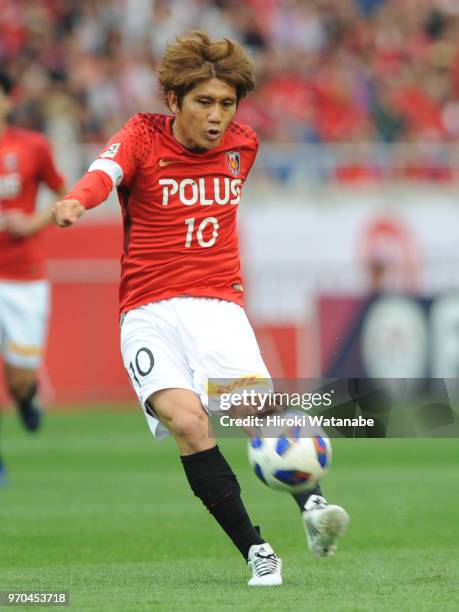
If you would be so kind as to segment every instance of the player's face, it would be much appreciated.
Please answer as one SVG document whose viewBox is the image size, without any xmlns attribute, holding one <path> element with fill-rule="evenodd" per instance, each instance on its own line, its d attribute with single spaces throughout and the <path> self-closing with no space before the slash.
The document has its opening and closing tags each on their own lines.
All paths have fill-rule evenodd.
<svg viewBox="0 0 459 612">
<path fill-rule="evenodd" d="M 229 124 L 234 117 L 237 109 L 237 97 L 235 88 L 227 83 L 216 78 L 212 78 L 197 85 L 183 97 L 181 108 L 179 108 L 174 91 L 169 93 L 169 104 L 175 115 L 173 130 L 175 138 L 186 147 L 190 149 L 208 150 L 217 147 L 220 143 Z"/>
</svg>

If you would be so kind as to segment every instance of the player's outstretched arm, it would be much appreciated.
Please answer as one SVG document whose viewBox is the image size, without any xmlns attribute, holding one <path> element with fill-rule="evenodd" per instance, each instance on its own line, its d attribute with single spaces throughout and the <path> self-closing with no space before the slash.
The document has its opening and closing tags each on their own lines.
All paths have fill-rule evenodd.
<svg viewBox="0 0 459 612">
<path fill-rule="evenodd" d="M 92 208 L 99 205 L 107 199 L 113 187 L 112 178 L 104 172 L 99 170 L 88 171 L 74 186 L 64 199 L 55 203 L 52 208 L 52 219 L 59 227 L 67 227 L 72 225 L 84 214 L 85 210 Z"/>
<path fill-rule="evenodd" d="M 55 203 L 52 208 L 52 218 L 57 225 L 61 227 L 67 227 L 72 225 L 76 222 L 78 218 L 82 216 L 85 211 L 85 208 L 78 199 L 65 199 Z"/>
</svg>

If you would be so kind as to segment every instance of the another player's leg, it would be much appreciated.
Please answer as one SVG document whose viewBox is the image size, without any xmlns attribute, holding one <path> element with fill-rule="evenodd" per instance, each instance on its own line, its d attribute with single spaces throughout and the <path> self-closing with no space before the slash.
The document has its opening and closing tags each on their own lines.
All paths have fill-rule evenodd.
<svg viewBox="0 0 459 612">
<path fill-rule="evenodd" d="M 253 574 L 248 584 L 252 586 L 278 585 L 282 583 L 281 570 L 281 561 L 275 554 L 270 545 L 266 543 L 260 535 L 259 531 L 252 523 L 242 501 L 240 487 L 236 477 L 230 466 L 220 451 L 211 432 L 208 418 L 197 395 L 191 391 L 184 389 L 166 389 L 154 393 L 149 399 L 149 404 L 163 424 L 171 433 L 175 439 L 180 453 L 183 467 L 192 491 L 202 502 L 233 542 L 247 562 Z"/>
<path fill-rule="evenodd" d="M 12 398 L 15 403 L 20 417 L 23 424 L 27 430 L 32 432 L 37 430 L 40 426 L 42 418 L 42 408 L 38 396 L 38 390 L 37 375 L 35 370 L 17 367 L 5 362 L 5 379 L 7 387 Z"/>
<path fill-rule="evenodd" d="M 6 472 L 1 451 L 1 445 L 0 448 L 0 486 L 2 486 L 6 484 Z M 0 410 L 0 417 L 1 415 L 1 408 Z"/>
<path fill-rule="evenodd" d="M 3 350 L 5 381 L 9 392 L 17 408 L 21 419 L 25 427 L 30 431 L 35 431 L 39 428 L 42 418 L 42 410 L 38 395 L 37 371 L 40 364 L 46 337 L 46 331 L 49 308 L 49 287 L 47 282 L 43 280 L 39 281 L 0 283 L 0 295 L 2 299 Z"/>
<path fill-rule="evenodd" d="M 6 472 L 4 464 L 1 455 L 0 458 L 0 487 L 3 486 L 5 486 L 7 482 L 6 477 Z"/>
<path fill-rule="evenodd" d="M 3 297 L 0 283 L 0 350 L 3 357 L 4 347 L 4 338 L 3 323 L 2 319 L 3 319 L 2 297 Z M 6 476 L 5 467 L 1 450 L 1 436 L 0 439 L 0 486 L 6 484 Z M 0 406 L 0 435 L 1 433 L 1 413 L 2 411 Z"/>
<path fill-rule="evenodd" d="M 293 497 L 300 509 L 305 530 L 309 549 L 316 558 L 332 557 L 336 551 L 338 538 L 344 534 L 349 522 L 349 516 L 345 510 L 340 506 L 328 504 L 326 500 L 322 495 L 320 485 L 317 485 L 313 490 L 294 494 Z"/>
</svg>

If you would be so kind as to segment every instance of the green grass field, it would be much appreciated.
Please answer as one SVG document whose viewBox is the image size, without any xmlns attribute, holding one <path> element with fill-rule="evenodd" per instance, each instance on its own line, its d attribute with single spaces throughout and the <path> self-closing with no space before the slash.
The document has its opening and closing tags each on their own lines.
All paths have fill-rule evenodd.
<svg viewBox="0 0 459 612">
<path fill-rule="evenodd" d="M 298 510 L 288 495 L 269 491 L 249 472 L 244 440 L 222 440 L 221 446 L 239 476 L 249 513 L 284 561 L 284 586 L 250 590 L 246 585 L 249 574 L 246 566 L 197 499 L 189 491 L 172 441 L 154 442 L 138 408 L 114 412 L 95 406 L 92 411 L 49 414 L 43 432 L 32 437 L 21 430 L 14 414 L 8 412 L 2 420 L 2 447 L 10 483 L 0 490 L 0 590 L 64 590 L 70 592 L 70 609 L 135 612 L 146 610 L 353 610 L 459 610 L 459 440 L 334 440 L 334 466 L 323 487 L 328 499 L 344 505 L 351 515 L 351 525 L 335 558 L 318 562 L 308 553 Z"/>
</svg>

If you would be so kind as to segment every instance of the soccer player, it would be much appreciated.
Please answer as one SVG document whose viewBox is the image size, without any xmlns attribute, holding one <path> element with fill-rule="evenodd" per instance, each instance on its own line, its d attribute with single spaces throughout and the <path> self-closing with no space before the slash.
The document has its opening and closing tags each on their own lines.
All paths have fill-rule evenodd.
<svg viewBox="0 0 459 612">
<path fill-rule="evenodd" d="M 6 73 L 0 72 L 0 306 L 0 349 L 3 358 L 5 379 L 8 390 L 17 407 L 24 425 L 30 431 L 36 431 L 40 425 L 41 409 L 37 394 L 37 370 L 44 345 L 49 305 L 49 290 L 44 271 L 44 258 L 41 245 L 41 230 L 52 222 L 52 206 L 40 212 L 35 210 L 37 190 L 40 183 L 44 183 L 60 198 L 64 197 L 66 190 L 63 179 L 56 169 L 49 144 L 45 137 L 39 133 L 10 125 L 7 120 L 12 107 L 12 80 Z M 0 480 L 4 480 L 4 469 L 0 456 Z"/>
<path fill-rule="evenodd" d="M 251 522 L 243 503 L 237 478 L 220 451 L 209 426 L 206 385 L 209 378 L 242 379 L 254 374 L 270 379 L 252 329 L 242 307 L 243 293 L 236 226 L 236 214 L 243 185 L 258 153 L 258 138 L 250 127 L 233 122 L 240 99 L 255 87 L 253 62 L 241 46 L 228 40 L 211 41 L 205 33 L 195 32 L 168 46 L 159 69 L 159 80 L 171 115 L 135 114 L 113 138 L 64 200 L 54 204 L 54 219 L 62 227 L 72 225 L 88 209 L 102 203 L 115 186 L 122 209 L 124 228 L 124 246 L 120 288 L 121 344 L 124 363 L 154 435 L 159 438 L 170 433 L 175 438 L 189 485 L 232 540 L 252 570 L 249 585 L 281 585 L 281 561 Z M 297 496 L 307 530 L 310 548 L 318 557 L 334 554 L 336 538 L 343 532 L 349 519 L 343 508 L 328 506 L 318 490 L 312 495 Z"/>
</svg>

